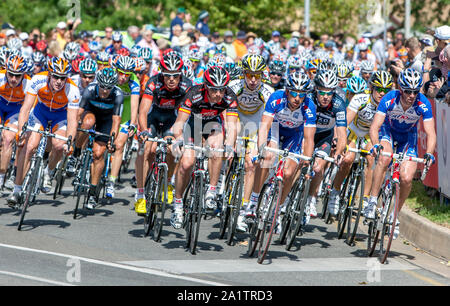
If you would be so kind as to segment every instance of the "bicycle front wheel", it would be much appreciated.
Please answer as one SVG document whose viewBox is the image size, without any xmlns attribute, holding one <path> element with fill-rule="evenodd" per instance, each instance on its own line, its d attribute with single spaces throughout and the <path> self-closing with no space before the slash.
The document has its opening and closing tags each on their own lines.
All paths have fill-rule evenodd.
<svg viewBox="0 0 450 306">
<path fill-rule="evenodd" d="M 147 237 L 150 233 L 150 232 L 153 227 L 155 218 L 155 212 L 153 200 L 156 196 L 155 192 L 156 190 L 156 183 L 157 185 L 155 174 L 155 167 L 152 167 L 149 175 L 146 181 L 145 189 L 146 207 L 146 213 L 144 216 L 144 236 Z"/>
<path fill-rule="evenodd" d="M 153 227 L 153 239 L 155 242 L 159 242 L 161 237 L 162 229 L 164 225 L 164 219 L 166 207 L 168 196 L 168 191 L 167 172 L 165 168 L 159 168 L 157 184 L 157 188 L 155 192 L 156 198 L 155 213 L 155 219 Z"/>
<path fill-rule="evenodd" d="M 20 219 L 18 225 L 18 230 L 20 231 L 23 224 L 24 218 L 28 208 L 30 205 L 34 196 L 34 191 L 39 178 L 40 169 L 42 166 L 42 159 L 41 157 L 37 157 L 35 161 L 31 176 L 28 182 L 25 192 L 25 198 L 23 203 L 22 208 Z"/>
<path fill-rule="evenodd" d="M 261 232 L 260 245 L 258 255 L 258 263 L 262 264 L 267 254 L 271 241 L 275 227 L 277 226 L 278 212 L 280 205 L 281 198 L 282 182 L 280 181 L 277 183 L 272 185 L 272 189 L 270 193 L 271 196 L 269 200 L 268 210 L 266 214 L 267 218 L 265 218 L 264 227 Z M 272 215 L 272 218 L 270 222 L 270 215 Z"/>
<path fill-rule="evenodd" d="M 195 255 L 196 253 L 197 246 L 201 220 L 203 215 L 202 205 L 203 201 L 203 194 L 204 190 L 203 185 L 203 177 L 195 177 L 193 186 L 194 190 L 191 191 L 191 195 L 194 202 L 192 206 L 193 210 L 191 213 L 191 226 L 190 233 L 191 237 L 190 242 L 190 250 L 191 254 Z"/>
<path fill-rule="evenodd" d="M 349 207 L 349 214 L 347 226 L 347 234 L 346 243 L 351 246 L 353 245 L 357 232 L 362 211 L 363 202 L 364 196 L 364 191 L 365 181 L 364 172 L 362 172 L 358 179 L 356 183 L 355 187 L 353 191 L 352 200 Z M 352 204 L 355 202 L 355 198 L 357 193 L 358 187 L 360 188 L 360 192 L 356 207 Z"/>
<path fill-rule="evenodd" d="M 392 195 L 387 212 L 385 216 L 381 233 L 379 249 L 380 251 L 379 255 L 379 259 L 382 264 L 386 262 L 390 249 L 392 242 L 395 229 L 396 222 L 398 215 L 399 191 L 398 193 L 399 187 L 398 183 L 394 183 L 392 191 Z"/>
<path fill-rule="evenodd" d="M 228 222 L 228 226 L 227 245 L 231 245 L 234 237 L 236 233 L 236 228 L 238 219 L 240 212 L 243 194 L 243 189 L 244 183 L 242 174 L 238 174 L 235 179 L 233 186 L 234 192 L 232 192 L 232 198 L 230 199 L 232 204 L 230 212 L 230 216 Z"/>
</svg>

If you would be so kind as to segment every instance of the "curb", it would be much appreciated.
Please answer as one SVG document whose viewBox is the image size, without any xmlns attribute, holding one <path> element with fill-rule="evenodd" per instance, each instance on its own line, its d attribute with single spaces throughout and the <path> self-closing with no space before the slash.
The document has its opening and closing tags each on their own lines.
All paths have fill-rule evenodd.
<svg viewBox="0 0 450 306">
<path fill-rule="evenodd" d="M 433 255 L 450 260 L 450 229 L 438 225 L 415 213 L 408 207 L 405 204 L 399 214 L 400 226 L 400 234 L 408 240 L 415 244 L 417 246 Z"/>
</svg>

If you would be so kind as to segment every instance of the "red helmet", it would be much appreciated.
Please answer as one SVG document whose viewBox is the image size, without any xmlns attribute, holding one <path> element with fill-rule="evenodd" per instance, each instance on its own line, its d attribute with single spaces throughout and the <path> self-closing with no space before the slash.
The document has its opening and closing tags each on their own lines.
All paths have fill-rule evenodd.
<svg viewBox="0 0 450 306">
<path fill-rule="evenodd" d="M 164 69 L 170 71 L 180 71 L 181 73 L 184 64 L 182 58 L 177 52 L 173 51 L 165 54 L 163 56 L 160 61 L 160 67 Z"/>
<path fill-rule="evenodd" d="M 228 73 L 225 69 L 225 68 L 218 66 L 211 66 L 205 71 L 204 76 L 204 81 L 207 86 L 216 87 L 224 87 L 228 85 L 230 80 L 230 77 Z"/>
</svg>

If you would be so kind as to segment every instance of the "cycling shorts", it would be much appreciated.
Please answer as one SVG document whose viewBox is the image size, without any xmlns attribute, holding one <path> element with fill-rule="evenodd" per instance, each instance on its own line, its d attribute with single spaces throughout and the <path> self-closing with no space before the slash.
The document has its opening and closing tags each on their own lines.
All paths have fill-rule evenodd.
<svg viewBox="0 0 450 306">
<path fill-rule="evenodd" d="M 281 150 L 288 148 L 290 152 L 297 154 L 301 154 L 302 150 L 303 132 L 303 128 L 288 129 L 290 128 L 283 128 L 277 124 L 275 124 L 279 126 L 275 128 L 273 124 L 269 132 L 269 141 L 276 143 L 280 147 L 281 142 Z M 293 160 L 298 163 L 299 161 L 298 159 L 289 157 Z"/>
<path fill-rule="evenodd" d="M 191 115 L 189 119 L 186 123 L 184 129 L 184 137 L 185 143 L 192 143 L 196 145 L 201 145 L 202 138 L 206 140 L 209 136 L 215 132 L 220 132 L 224 135 L 224 127 L 222 118 L 219 115 L 211 119 L 206 120 L 202 120 L 195 116 Z M 199 135 L 203 136 L 200 138 L 197 136 Z"/>
<path fill-rule="evenodd" d="M 397 144 L 397 149 L 395 153 L 402 152 L 406 152 L 406 156 L 418 157 L 418 138 L 417 129 L 413 129 L 408 132 L 404 133 L 394 132 L 388 124 L 384 123 L 380 128 L 379 135 L 380 141 L 386 141 L 390 143 L 393 149 L 395 141 Z"/>
<path fill-rule="evenodd" d="M 81 116 L 81 118 L 82 122 L 84 118 L 88 113 L 92 113 L 95 117 L 95 125 L 93 129 L 98 132 L 105 134 L 110 135 L 113 123 L 112 116 L 99 115 L 92 111 L 85 111 Z M 96 135 L 94 139 L 96 141 L 94 142 L 99 142 L 108 143 L 109 139 L 108 137 L 99 135 Z"/>
<path fill-rule="evenodd" d="M 44 130 L 46 129 L 49 122 L 51 122 L 51 131 L 54 132 L 58 130 L 67 130 L 67 111 L 66 109 L 51 111 L 41 103 L 37 103 L 36 105 L 29 115 L 28 126 L 34 128 L 41 128 Z"/>
<path fill-rule="evenodd" d="M 17 125 L 20 111 L 22 104 L 18 103 L 11 103 L 7 104 L 3 103 L 0 103 L 0 110 L 1 122 L 5 124 L 12 124 Z"/>
<path fill-rule="evenodd" d="M 177 116 L 175 110 L 171 109 L 162 109 L 157 107 L 153 107 L 147 117 L 147 127 L 150 131 L 151 138 L 160 137 L 164 138 L 168 136 L 173 136 L 172 128 L 176 120 Z"/>
<path fill-rule="evenodd" d="M 324 133 L 315 134 L 314 140 L 315 146 L 314 144 L 315 152 L 321 152 L 329 156 L 331 152 L 332 148 L 332 144 L 334 136 L 334 131 L 330 132 L 332 133 Z"/>
<path fill-rule="evenodd" d="M 366 149 L 367 145 L 371 140 L 368 131 L 365 131 L 358 128 L 353 122 L 348 126 L 347 131 L 347 137 L 348 141 L 357 144 L 358 140 L 361 138 L 363 139 L 362 144 L 363 144 L 361 148 L 359 149 Z"/>
</svg>

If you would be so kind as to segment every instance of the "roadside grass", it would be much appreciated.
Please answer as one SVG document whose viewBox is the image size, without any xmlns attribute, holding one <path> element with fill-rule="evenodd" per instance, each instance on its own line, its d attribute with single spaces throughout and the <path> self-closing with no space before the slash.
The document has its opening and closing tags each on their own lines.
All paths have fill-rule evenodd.
<svg viewBox="0 0 450 306">
<path fill-rule="evenodd" d="M 411 192 L 406 202 L 407 205 L 411 210 L 435 223 L 445 227 L 450 228 L 450 204 L 445 204 L 445 199 L 443 205 L 440 204 L 439 195 L 434 195 L 430 196 L 425 189 L 425 187 L 421 181 L 414 180 Z"/>
</svg>

